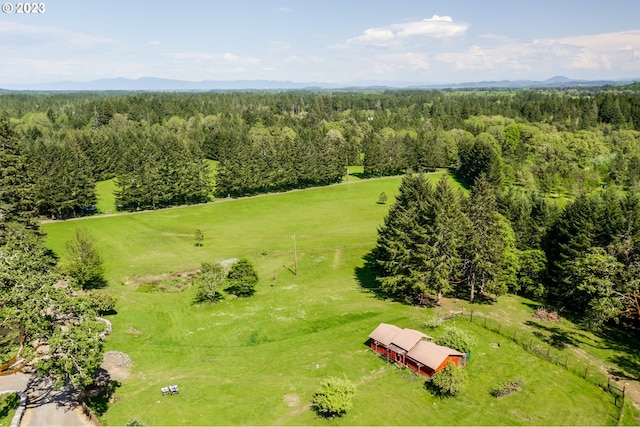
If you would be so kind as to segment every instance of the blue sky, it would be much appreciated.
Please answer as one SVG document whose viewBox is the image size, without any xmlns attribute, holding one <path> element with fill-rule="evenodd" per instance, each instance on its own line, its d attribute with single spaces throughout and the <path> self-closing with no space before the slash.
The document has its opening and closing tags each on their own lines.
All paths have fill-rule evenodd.
<svg viewBox="0 0 640 427">
<path fill-rule="evenodd" d="M 580 79 L 623 79 L 640 77 L 640 1 L 506 0 L 408 0 L 204 1 L 181 0 L 167 1 L 103 0 L 74 1 L 44 0 L 45 12 L 41 14 L 0 13 L 0 85 L 53 82 L 69 80 L 82 81 L 114 77 L 136 78 L 147 76 L 197 81 L 259 79 L 336 83 L 375 82 L 447 83 L 488 80 L 545 79 L 557 75 Z M 18 2 L 9 2 L 15 11 Z"/>
</svg>

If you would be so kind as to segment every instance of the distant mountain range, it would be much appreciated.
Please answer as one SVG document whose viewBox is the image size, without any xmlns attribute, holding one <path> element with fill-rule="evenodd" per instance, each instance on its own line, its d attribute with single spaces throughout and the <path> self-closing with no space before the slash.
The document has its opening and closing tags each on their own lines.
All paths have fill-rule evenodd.
<svg viewBox="0 0 640 427">
<path fill-rule="evenodd" d="M 404 88 L 427 89 L 460 89 L 501 88 L 505 89 L 528 88 L 587 87 L 630 84 L 640 79 L 618 80 L 576 80 L 561 76 L 556 76 L 543 81 L 523 80 L 484 81 L 446 84 L 433 84 L 384 81 L 367 81 L 351 83 L 300 82 L 270 80 L 244 80 L 222 81 L 207 80 L 198 82 L 150 77 L 144 77 L 137 79 L 116 78 L 112 79 L 103 79 L 83 82 L 71 81 L 31 84 L 0 84 L 0 91 L 157 91 L 177 92 L 196 91 L 270 90 L 325 90 L 348 89 L 393 89 Z"/>
</svg>

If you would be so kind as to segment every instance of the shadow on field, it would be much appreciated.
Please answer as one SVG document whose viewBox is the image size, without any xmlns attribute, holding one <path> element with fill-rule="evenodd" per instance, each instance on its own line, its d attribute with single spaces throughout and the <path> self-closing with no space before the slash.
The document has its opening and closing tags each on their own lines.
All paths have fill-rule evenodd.
<svg viewBox="0 0 640 427">
<path fill-rule="evenodd" d="M 575 347 L 579 346 L 581 342 L 575 338 L 573 332 L 564 330 L 558 327 L 552 326 L 548 326 L 529 320 L 525 322 L 525 325 L 538 329 L 532 333 L 553 347 L 559 349 L 563 349 L 570 345 Z"/>
<path fill-rule="evenodd" d="M 376 279 L 374 270 L 375 268 L 376 262 L 372 252 L 370 252 L 363 257 L 365 264 L 361 267 L 356 267 L 355 272 L 355 277 L 364 291 L 371 293 L 378 299 L 386 299 L 386 296 L 380 286 L 380 284 Z"/>
<path fill-rule="evenodd" d="M 605 327 L 598 333 L 605 343 L 606 347 L 615 350 L 615 354 L 608 360 L 619 368 L 624 372 L 610 372 L 617 376 L 635 380 L 640 380 L 640 332 L 639 325 L 623 321 L 618 324 Z"/>
</svg>

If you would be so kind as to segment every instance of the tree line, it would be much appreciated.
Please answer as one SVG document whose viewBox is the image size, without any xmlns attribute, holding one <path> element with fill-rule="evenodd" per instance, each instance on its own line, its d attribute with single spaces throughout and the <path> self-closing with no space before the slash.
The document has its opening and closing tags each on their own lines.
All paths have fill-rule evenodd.
<svg viewBox="0 0 640 427">
<path fill-rule="evenodd" d="M 65 218 L 91 213 L 96 202 L 95 183 L 115 177 L 118 209 L 133 210 L 207 201 L 213 195 L 226 197 L 328 184 L 339 181 L 349 165 L 363 165 L 364 177 L 400 174 L 408 170 L 427 171 L 446 166 L 470 183 L 482 172 L 496 185 L 500 182 L 532 188 L 544 193 L 578 195 L 582 190 L 613 183 L 627 188 L 637 185 L 640 174 L 640 118 L 640 97 L 632 85 L 628 88 L 457 92 L 427 90 L 364 92 L 312 92 L 308 91 L 158 94 L 154 93 L 0 94 L 0 108 L 19 142 L 30 177 L 25 183 L 35 194 L 35 210 L 44 217 Z M 215 183 L 212 177 L 206 159 L 218 162 Z"/>
</svg>

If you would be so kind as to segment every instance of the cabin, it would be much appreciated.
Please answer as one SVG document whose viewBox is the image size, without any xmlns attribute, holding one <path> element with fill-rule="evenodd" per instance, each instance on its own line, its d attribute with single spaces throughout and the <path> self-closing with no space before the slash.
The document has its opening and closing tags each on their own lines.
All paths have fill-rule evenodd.
<svg viewBox="0 0 640 427">
<path fill-rule="evenodd" d="M 407 367 L 415 372 L 428 377 L 441 370 L 450 362 L 457 366 L 466 364 L 466 355 L 453 349 L 433 343 L 431 337 L 419 331 L 407 328 L 402 329 L 394 325 L 382 323 L 369 335 L 369 345 L 372 350 L 391 361 Z"/>
</svg>

